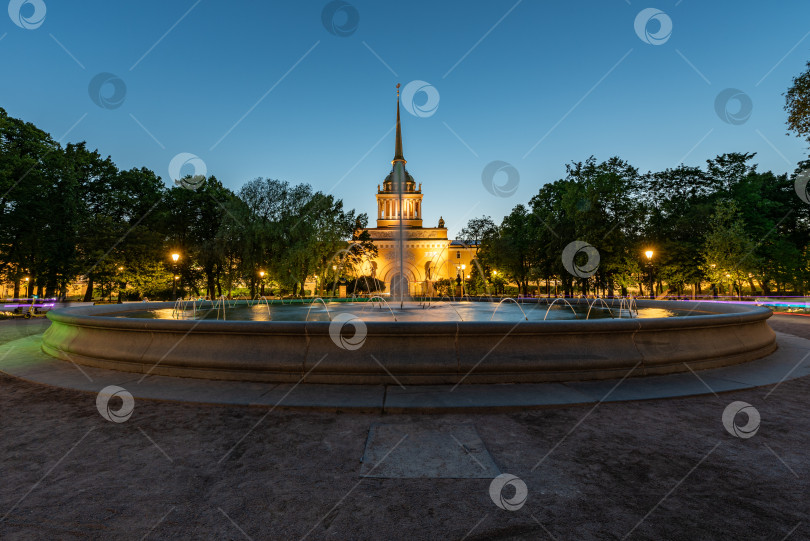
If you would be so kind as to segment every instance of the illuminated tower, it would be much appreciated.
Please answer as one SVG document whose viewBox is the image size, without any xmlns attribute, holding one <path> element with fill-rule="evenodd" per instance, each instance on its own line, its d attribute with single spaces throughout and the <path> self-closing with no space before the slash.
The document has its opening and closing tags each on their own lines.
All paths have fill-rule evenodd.
<svg viewBox="0 0 810 541">
<path fill-rule="evenodd" d="M 381 191 L 379 188 L 376 196 L 378 209 L 377 228 L 394 228 L 399 226 L 400 211 L 402 214 L 402 224 L 404 228 L 422 228 L 422 201 L 421 184 L 417 190 L 414 180 L 405 167 L 406 161 L 403 155 L 400 116 L 399 85 L 397 85 L 397 110 L 395 155 L 392 161 L 392 170 L 384 180 Z"/>
</svg>

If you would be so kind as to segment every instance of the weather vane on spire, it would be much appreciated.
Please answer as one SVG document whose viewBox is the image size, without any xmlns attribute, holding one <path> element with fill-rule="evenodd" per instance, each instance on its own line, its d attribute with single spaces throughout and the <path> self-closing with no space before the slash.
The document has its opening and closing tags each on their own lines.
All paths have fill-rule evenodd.
<svg viewBox="0 0 810 541">
<path fill-rule="evenodd" d="M 399 92 L 400 85 L 398 82 L 396 86 L 397 92 L 397 97 L 399 97 L 399 94 L 400 90 Z"/>
</svg>

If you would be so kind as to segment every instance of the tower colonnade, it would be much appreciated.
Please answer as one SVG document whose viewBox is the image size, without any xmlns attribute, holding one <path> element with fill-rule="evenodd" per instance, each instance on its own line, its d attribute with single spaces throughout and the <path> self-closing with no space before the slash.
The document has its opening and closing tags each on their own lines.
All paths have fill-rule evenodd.
<svg viewBox="0 0 810 541">
<path fill-rule="evenodd" d="M 391 171 L 377 188 L 377 227 L 365 229 L 378 249 L 376 258 L 368 263 L 369 274 L 386 283 L 386 292 L 391 293 L 392 289 L 406 288 L 406 295 L 432 295 L 435 291 L 433 285 L 437 280 L 446 279 L 454 280 L 470 272 L 472 259 L 475 253 L 475 247 L 462 245 L 449 240 L 443 219 L 439 218 L 437 227 L 423 227 L 422 212 L 422 185 L 416 183 L 404 165 L 408 162 L 404 159 L 399 94 L 397 90 L 397 105 L 395 151 Z M 398 241 L 400 224 L 402 228 L 402 242 Z M 403 249 L 400 255 L 398 245 Z M 402 263 L 397 259 L 402 256 Z"/>
</svg>

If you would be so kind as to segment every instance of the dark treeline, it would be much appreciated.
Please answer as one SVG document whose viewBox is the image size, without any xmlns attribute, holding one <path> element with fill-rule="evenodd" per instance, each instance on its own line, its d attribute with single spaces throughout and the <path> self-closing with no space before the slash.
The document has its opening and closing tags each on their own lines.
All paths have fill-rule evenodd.
<svg viewBox="0 0 810 541">
<path fill-rule="evenodd" d="M 167 187 L 158 175 L 146 168 L 122 170 L 83 143 L 62 146 L 33 125 L 11 117 L 0 108 L 0 280 L 13 285 L 13 296 L 66 297 L 69 285 L 79 279 L 86 280 L 85 300 L 126 290 L 130 298 L 149 297 L 167 298 L 171 293 L 175 274 L 184 294 L 226 296 L 235 288 L 245 286 L 253 296 L 262 282 L 282 293 L 302 294 L 305 279 L 317 274 L 328 276 L 337 260 L 342 273 L 350 271 L 375 249 L 366 242 L 349 246 L 357 226 L 366 226 L 367 216 L 343 209 L 343 202 L 303 184 L 295 186 L 280 181 L 257 179 L 244 185 L 237 194 L 224 187 L 215 177 L 186 179 L 184 186 Z M 171 252 L 181 255 L 176 265 L 170 258 Z"/>
<path fill-rule="evenodd" d="M 792 176 L 757 171 L 752 154 L 731 153 L 707 161 L 706 168 L 682 166 L 660 172 L 642 174 L 618 157 L 599 163 L 593 158 L 567 166 L 567 177 L 543 186 L 527 204 L 519 204 L 498 226 L 488 217 L 472 220 L 462 232 L 463 241 L 481 241 L 479 257 L 485 269 L 483 279 L 475 268 L 470 287 L 481 289 L 485 279 L 492 280 L 491 269 L 505 275 L 526 293 L 531 283 L 538 283 L 543 293 L 546 282 L 558 280 L 564 293 L 622 293 L 632 286 L 649 295 L 650 279 L 654 281 L 656 294 L 708 294 L 700 289 L 710 284 L 713 293 L 806 294 L 810 277 L 808 254 L 810 206 L 797 196 Z M 566 271 L 561 258 L 566 245 L 575 240 L 587 242 L 599 250 L 599 267 L 591 277 L 579 278 Z M 588 255 L 580 253 L 575 263 L 584 267 Z M 797 172 L 810 166 L 810 161 L 798 166 Z M 644 252 L 653 250 L 652 260 L 648 260 Z"/>
</svg>

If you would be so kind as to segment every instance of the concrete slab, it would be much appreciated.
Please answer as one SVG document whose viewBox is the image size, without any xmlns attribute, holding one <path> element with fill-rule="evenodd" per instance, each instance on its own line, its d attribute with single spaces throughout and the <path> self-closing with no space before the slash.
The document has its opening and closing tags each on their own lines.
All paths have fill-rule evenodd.
<svg viewBox="0 0 810 541">
<path fill-rule="evenodd" d="M 137 379 L 138 375 L 124 372 L 118 372 L 82 366 L 69 362 L 56 359 L 41 351 L 41 335 L 37 335 L 18 340 L 0 347 L 0 371 L 18 378 L 42 384 L 90 392 L 98 392 L 101 388 L 113 384 L 117 385 Z"/>
<path fill-rule="evenodd" d="M 125 388 L 135 396 L 140 398 L 211 404 L 234 405 L 241 405 L 248 404 L 259 399 L 262 395 L 272 390 L 278 384 L 268 383 L 203 380 L 188 378 L 178 378 L 163 376 L 148 376 L 140 382 L 141 374 L 137 379 L 121 386 Z"/>
<path fill-rule="evenodd" d="M 377 478 L 443 478 L 462 479 L 493 478 L 501 474 L 472 423 L 454 424 L 429 420 L 410 423 L 375 423 L 370 428 L 359 476 Z"/>
<path fill-rule="evenodd" d="M 347 410 L 377 412 L 382 411 L 386 389 L 384 385 L 341 385 L 319 384 L 279 384 L 272 389 L 256 399 L 249 402 L 250 405 L 259 406 L 285 408 L 302 408 L 326 410 Z"/>
<path fill-rule="evenodd" d="M 465 411 L 514 408 L 521 409 L 529 406 L 566 404 L 592 402 L 591 397 L 561 383 L 546 383 L 544 384 L 502 384 L 438 385 L 408 386 L 404 388 L 397 386 L 389 386 L 385 403 L 385 411 L 391 413 L 410 411 Z"/>
<path fill-rule="evenodd" d="M 628 378 L 619 384 L 620 380 L 568 382 L 565 385 L 587 396 L 589 402 L 596 402 L 600 401 L 611 402 L 655 399 L 663 397 L 676 397 L 708 394 L 739 389 L 742 385 L 737 382 L 716 377 L 711 378 L 701 372 L 697 372 L 703 380 L 705 384 L 692 373 L 683 373 L 661 376 L 652 376 L 641 378 Z"/>
</svg>

